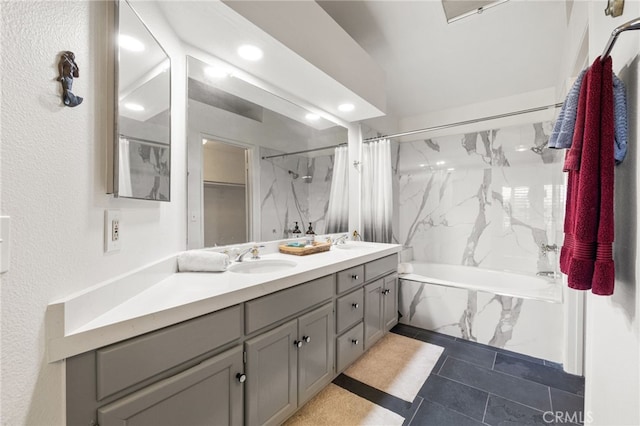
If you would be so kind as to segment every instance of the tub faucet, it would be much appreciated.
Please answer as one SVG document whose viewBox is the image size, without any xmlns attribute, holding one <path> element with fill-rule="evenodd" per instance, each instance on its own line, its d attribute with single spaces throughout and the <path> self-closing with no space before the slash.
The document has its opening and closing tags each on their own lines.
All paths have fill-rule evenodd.
<svg viewBox="0 0 640 426">
<path fill-rule="evenodd" d="M 540 271 L 535 274 L 538 276 L 546 277 L 555 279 L 556 278 L 560 275 L 555 272 L 556 271 Z"/>
<path fill-rule="evenodd" d="M 542 255 L 543 254 L 547 254 L 545 253 L 552 252 L 557 253 L 558 251 L 558 247 L 556 244 L 550 245 L 542 243 L 541 246 Z"/>
</svg>

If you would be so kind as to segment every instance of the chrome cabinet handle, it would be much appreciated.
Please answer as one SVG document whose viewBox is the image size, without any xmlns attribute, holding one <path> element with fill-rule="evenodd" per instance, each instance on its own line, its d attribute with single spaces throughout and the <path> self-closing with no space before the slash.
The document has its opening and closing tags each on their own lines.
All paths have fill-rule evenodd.
<svg viewBox="0 0 640 426">
<path fill-rule="evenodd" d="M 303 336 L 302 339 L 305 343 L 310 343 L 311 339 L 310 336 Z"/>
<path fill-rule="evenodd" d="M 382 292 L 383 295 L 388 295 L 390 292 L 390 290 L 388 289 L 384 289 Z"/>
<path fill-rule="evenodd" d="M 359 340 L 357 339 L 353 339 L 351 340 L 352 344 L 357 345 L 359 344 Z"/>
<path fill-rule="evenodd" d="M 355 280 L 359 279 L 359 276 L 356 274 L 354 274 L 350 277 L 353 277 L 351 278 Z"/>
<path fill-rule="evenodd" d="M 294 346 L 298 347 L 296 348 L 301 348 L 303 346 L 304 342 L 300 340 L 295 340 L 294 342 Z"/>
<path fill-rule="evenodd" d="M 237 373 L 236 375 L 236 379 L 237 379 L 239 383 L 244 383 L 246 380 L 246 374 L 241 373 Z"/>
<path fill-rule="evenodd" d="M 358 309 L 359 308 L 359 304 L 357 303 L 352 303 L 352 307 L 355 309 Z"/>
</svg>

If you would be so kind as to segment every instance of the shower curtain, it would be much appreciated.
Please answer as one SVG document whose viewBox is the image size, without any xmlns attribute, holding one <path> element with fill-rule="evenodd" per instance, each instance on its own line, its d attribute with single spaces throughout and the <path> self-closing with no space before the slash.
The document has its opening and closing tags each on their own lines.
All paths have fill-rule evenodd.
<svg viewBox="0 0 640 426">
<path fill-rule="evenodd" d="M 131 176 L 130 147 L 130 140 L 120 136 L 119 141 L 118 188 L 118 196 L 125 197 L 132 197 L 133 195 Z"/>
<path fill-rule="evenodd" d="M 362 222 L 363 230 L 362 234 L 365 241 L 387 243 L 392 243 L 392 218 L 393 210 L 391 149 L 389 140 L 385 139 L 375 142 L 364 144 L 362 150 Z"/>
<path fill-rule="evenodd" d="M 347 147 L 339 147 L 335 149 L 333 171 L 326 219 L 326 233 L 331 233 L 344 232 L 348 230 L 348 153 Z"/>
</svg>

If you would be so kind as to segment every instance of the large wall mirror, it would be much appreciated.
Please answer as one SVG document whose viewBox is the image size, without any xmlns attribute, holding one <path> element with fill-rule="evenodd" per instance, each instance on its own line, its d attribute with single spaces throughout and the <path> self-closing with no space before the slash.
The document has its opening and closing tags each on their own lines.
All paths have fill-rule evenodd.
<svg viewBox="0 0 640 426">
<path fill-rule="evenodd" d="M 116 48 L 116 127 L 114 145 L 114 157 L 113 190 L 114 196 L 149 200 L 170 201 L 170 164 L 171 150 L 170 127 L 170 58 L 128 2 L 120 0 L 115 2 L 116 6 L 115 17 L 118 38 Z"/>
<path fill-rule="evenodd" d="M 225 64 L 209 56 L 206 62 L 192 57 L 187 57 L 188 73 L 188 247 L 194 248 L 287 238 L 297 222 L 303 234 L 310 224 L 318 235 L 327 232 L 326 220 L 335 162 L 336 146 L 347 143 L 347 129 L 337 125 L 252 84 Z M 348 183 L 345 175 L 339 183 L 347 189 Z M 347 231 L 345 222 L 344 229 L 337 227 L 334 232 Z"/>
</svg>

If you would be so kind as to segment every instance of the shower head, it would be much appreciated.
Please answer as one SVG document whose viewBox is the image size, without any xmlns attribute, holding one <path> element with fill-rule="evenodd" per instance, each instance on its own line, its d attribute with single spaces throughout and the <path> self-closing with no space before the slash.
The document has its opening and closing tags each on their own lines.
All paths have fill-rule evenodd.
<svg viewBox="0 0 640 426">
<path fill-rule="evenodd" d="M 308 184 L 311 183 L 312 183 L 313 177 L 312 175 L 304 175 L 306 176 L 302 176 L 302 178 L 303 182 Z"/>
<path fill-rule="evenodd" d="M 292 176 L 293 180 L 294 180 L 298 179 L 299 175 L 299 174 L 290 170 L 288 170 L 288 174 Z M 303 178 L 304 180 L 304 177 Z"/>
</svg>

